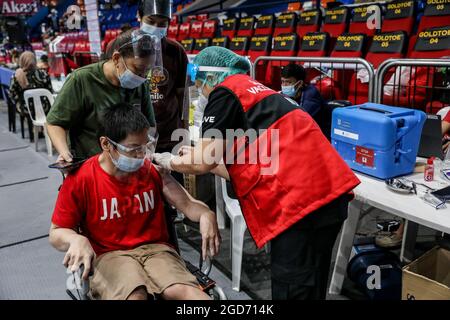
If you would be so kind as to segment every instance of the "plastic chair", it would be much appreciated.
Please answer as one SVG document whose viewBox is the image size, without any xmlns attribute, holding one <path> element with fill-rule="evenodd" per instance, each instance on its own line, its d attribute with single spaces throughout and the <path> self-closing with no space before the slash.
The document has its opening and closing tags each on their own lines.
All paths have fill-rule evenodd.
<svg viewBox="0 0 450 320">
<path fill-rule="evenodd" d="M 34 127 L 34 131 L 36 151 L 38 151 L 38 127 L 44 127 L 44 133 L 48 154 L 50 157 L 53 155 L 52 144 L 50 139 L 45 125 L 46 121 L 46 115 L 45 115 L 41 100 L 41 97 L 46 97 L 50 103 L 50 105 L 53 105 L 54 99 L 53 95 L 49 90 L 45 89 L 32 89 L 24 91 L 24 97 L 25 103 L 32 121 Z M 29 98 L 33 99 L 34 111 L 34 119 L 33 114 L 30 109 L 29 102 Z"/>
<path fill-rule="evenodd" d="M 232 289 L 239 292 L 240 290 L 240 283 L 242 264 L 244 235 L 247 228 L 238 200 L 232 198 L 228 195 L 226 183 L 225 179 L 221 178 L 220 177 L 222 193 L 224 204 L 224 208 L 231 221 L 231 227 L 230 248 L 232 267 Z"/>
</svg>

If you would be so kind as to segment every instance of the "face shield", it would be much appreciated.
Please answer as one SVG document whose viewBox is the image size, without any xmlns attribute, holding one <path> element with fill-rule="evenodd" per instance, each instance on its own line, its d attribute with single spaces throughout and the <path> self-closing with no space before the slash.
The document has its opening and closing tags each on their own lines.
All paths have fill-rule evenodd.
<svg viewBox="0 0 450 320">
<path fill-rule="evenodd" d="M 141 0 L 140 3 L 140 9 L 143 14 L 143 16 L 152 15 L 157 15 L 161 16 L 166 17 L 169 19 L 173 18 L 172 17 L 172 5 L 173 1 L 171 0 Z"/>
<path fill-rule="evenodd" d="M 149 59 L 148 63 L 142 66 L 143 70 L 138 70 L 139 74 L 148 75 L 152 72 L 156 72 L 163 69 L 162 55 L 161 48 L 161 39 L 155 36 L 149 34 L 141 30 L 134 30 L 131 35 L 131 40 L 118 48 L 119 53 L 131 45 L 133 53 L 135 59 Z"/>
<path fill-rule="evenodd" d="M 204 66 L 200 66 L 196 64 L 189 63 L 187 67 L 187 71 L 183 112 L 184 112 L 183 117 L 189 119 L 189 125 L 199 129 L 201 126 L 204 110 L 209 99 L 205 96 L 204 90 L 205 86 L 214 87 L 218 84 L 224 73 L 228 73 L 232 70 L 227 67 Z"/>
</svg>

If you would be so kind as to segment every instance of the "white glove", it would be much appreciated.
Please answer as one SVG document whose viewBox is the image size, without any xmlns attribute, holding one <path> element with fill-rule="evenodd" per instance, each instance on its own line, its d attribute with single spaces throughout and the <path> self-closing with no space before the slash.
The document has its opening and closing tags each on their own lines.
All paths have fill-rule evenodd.
<svg viewBox="0 0 450 320">
<path fill-rule="evenodd" d="M 171 164 L 171 160 L 176 156 L 173 155 L 169 152 L 165 152 L 163 153 L 154 153 L 153 155 L 153 159 L 158 165 L 164 169 L 168 170 L 172 170 Z"/>
</svg>

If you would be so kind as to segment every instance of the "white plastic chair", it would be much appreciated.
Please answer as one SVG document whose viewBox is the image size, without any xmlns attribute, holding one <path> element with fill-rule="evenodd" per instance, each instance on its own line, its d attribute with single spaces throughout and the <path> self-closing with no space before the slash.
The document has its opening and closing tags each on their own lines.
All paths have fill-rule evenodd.
<svg viewBox="0 0 450 320">
<path fill-rule="evenodd" d="M 224 208 L 231 221 L 231 227 L 230 248 L 232 268 L 232 289 L 239 292 L 240 290 L 240 283 L 242 264 L 244 237 L 245 232 L 247 228 L 238 200 L 230 198 L 227 192 L 226 180 L 220 177 L 222 193 L 224 204 Z"/>
<path fill-rule="evenodd" d="M 436 114 L 440 116 L 442 121 L 444 118 L 450 110 L 450 106 L 442 108 L 436 113 Z"/>
<path fill-rule="evenodd" d="M 38 127 L 44 127 L 44 133 L 48 154 L 50 157 L 53 155 L 52 144 L 50 139 L 45 125 L 46 121 L 46 116 L 41 101 L 41 97 L 46 97 L 50 103 L 50 105 L 53 105 L 54 99 L 53 95 L 49 90 L 40 88 L 42 89 L 32 89 L 24 91 L 24 97 L 25 103 L 32 121 L 34 127 L 35 145 L 36 151 L 38 151 Z M 29 99 L 33 99 L 33 103 L 35 112 L 35 117 L 33 119 L 29 104 Z"/>
</svg>

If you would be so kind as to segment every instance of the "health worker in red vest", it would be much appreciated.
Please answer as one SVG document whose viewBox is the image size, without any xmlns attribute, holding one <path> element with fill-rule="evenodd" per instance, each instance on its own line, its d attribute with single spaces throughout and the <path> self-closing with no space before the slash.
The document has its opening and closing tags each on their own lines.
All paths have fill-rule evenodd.
<svg viewBox="0 0 450 320">
<path fill-rule="evenodd" d="M 271 245 L 272 299 L 325 299 L 332 249 L 342 225 L 347 216 L 347 209 L 351 191 L 359 184 L 359 180 L 327 140 L 314 120 L 294 101 L 261 84 L 247 75 L 250 67 L 247 59 L 221 47 L 208 47 L 199 53 L 188 68 L 189 75 L 199 91 L 197 106 L 204 104 L 204 111 L 200 138 L 193 149 L 178 156 L 169 153 L 155 154 L 154 160 L 165 168 L 187 174 L 202 174 L 211 172 L 228 177 L 238 200 L 249 231 L 257 246 L 261 247 L 270 241 Z"/>
</svg>

